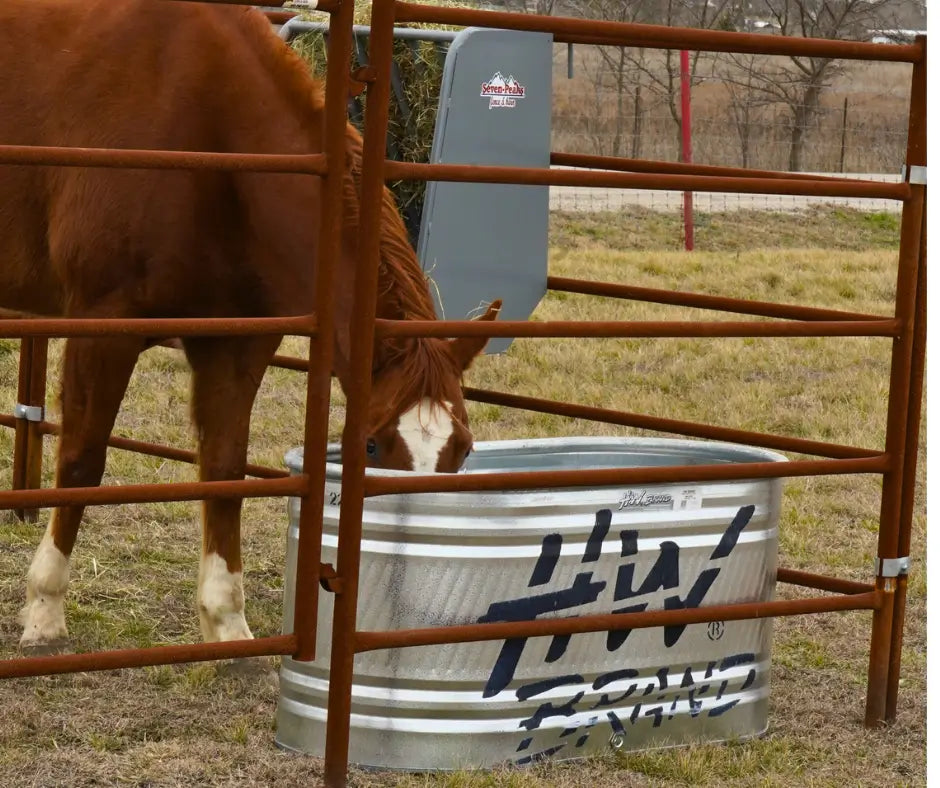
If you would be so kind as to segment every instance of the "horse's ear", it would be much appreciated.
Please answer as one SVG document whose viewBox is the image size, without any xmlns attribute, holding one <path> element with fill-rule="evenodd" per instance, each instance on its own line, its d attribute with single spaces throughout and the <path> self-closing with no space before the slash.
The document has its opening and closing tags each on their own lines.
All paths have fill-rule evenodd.
<svg viewBox="0 0 940 788">
<path fill-rule="evenodd" d="M 477 355 L 481 352 L 490 338 L 474 336 L 475 337 L 463 337 L 450 340 L 450 350 L 461 369 L 466 370 Z M 491 303 L 484 314 L 474 319 L 489 321 L 495 320 L 501 309 L 502 305 L 501 299 L 497 299 Z"/>
</svg>

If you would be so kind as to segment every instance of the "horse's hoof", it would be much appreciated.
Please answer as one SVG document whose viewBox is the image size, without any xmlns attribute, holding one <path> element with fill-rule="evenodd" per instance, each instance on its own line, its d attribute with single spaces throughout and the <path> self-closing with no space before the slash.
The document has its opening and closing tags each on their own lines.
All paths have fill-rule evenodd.
<svg viewBox="0 0 940 788">
<path fill-rule="evenodd" d="M 19 647 L 20 653 L 25 657 L 48 656 L 62 654 L 71 653 L 70 642 L 68 638 L 63 637 L 45 641 L 34 641 L 20 642 Z"/>
</svg>

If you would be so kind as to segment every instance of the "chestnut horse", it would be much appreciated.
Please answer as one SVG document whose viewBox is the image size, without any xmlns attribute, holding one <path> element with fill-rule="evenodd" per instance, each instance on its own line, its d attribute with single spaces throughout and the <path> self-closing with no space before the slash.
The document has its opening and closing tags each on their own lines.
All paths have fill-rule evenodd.
<svg viewBox="0 0 940 788">
<path fill-rule="evenodd" d="M 0 306 L 37 314 L 81 318 L 285 316 L 312 313 L 321 184 L 314 176 L 262 173 L 0 166 Z M 142 0 L 0 0 L 0 144 L 305 154 L 322 151 L 323 93 L 301 59 L 279 40 L 262 14 L 251 8 Z M 376 343 L 368 452 L 372 465 L 423 471 L 456 471 L 473 444 L 460 387 L 461 375 L 487 340 L 412 339 Z M 260 382 L 281 337 L 186 337 L 181 342 L 192 370 L 192 413 L 196 429 L 201 480 L 243 479 L 251 409 Z M 56 484 L 60 487 L 96 486 L 103 475 L 107 442 L 138 355 L 159 337 L 69 338 L 65 347 Z M 196 600 L 205 640 L 250 639 L 245 617 L 239 537 L 241 501 L 220 500 L 203 502 L 203 547 Z M 55 509 L 28 572 L 21 649 L 32 654 L 59 650 L 67 644 L 64 602 L 71 554 L 83 512 L 81 505 Z M 382 215 L 379 317 L 435 319 L 431 297 L 391 194 L 386 191 Z M 347 384 L 352 279 L 357 249 L 361 139 L 351 126 L 347 135 L 344 222 L 336 310 L 335 374 Z M 494 304 L 484 317 L 491 320 L 499 307 Z"/>
</svg>

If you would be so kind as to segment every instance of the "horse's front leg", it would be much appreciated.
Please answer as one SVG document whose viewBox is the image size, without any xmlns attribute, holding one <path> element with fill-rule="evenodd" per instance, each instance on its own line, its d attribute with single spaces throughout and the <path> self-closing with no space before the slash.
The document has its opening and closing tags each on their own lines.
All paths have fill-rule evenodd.
<svg viewBox="0 0 940 788">
<path fill-rule="evenodd" d="M 193 371 L 193 415 L 199 440 L 200 478 L 204 481 L 240 480 L 244 479 L 251 409 L 262 378 L 281 338 L 246 338 L 184 339 L 184 346 Z M 207 641 L 226 641 L 252 638 L 252 634 L 245 619 L 240 540 L 241 499 L 204 501 L 203 506 L 203 545 L 198 582 L 197 605 L 203 637 Z"/>
<path fill-rule="evenodd" d="M 72 338 L 66 342 L 62 387 L 62 422 L 58 448 L 56 487 L 60 488 L 98 486 L 103 475 L 108 439 L 137 358 L 144 346 L 143 340 L 135 338 Z M 26 603 L 21 613 L 24 628 L 20 642 L 21 651 L 31 654 L 52 653 L 67 648 L 68 640 L 64 604 L 69 574 L 69 559 L 75 543 L 84 506 L 69 506 L 55 509 L 27 574 Z"/>
</svg>

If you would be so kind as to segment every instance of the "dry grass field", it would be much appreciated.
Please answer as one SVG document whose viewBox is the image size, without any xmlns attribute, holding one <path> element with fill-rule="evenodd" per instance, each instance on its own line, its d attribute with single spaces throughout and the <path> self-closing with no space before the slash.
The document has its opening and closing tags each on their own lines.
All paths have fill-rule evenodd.
<svg viewBox="0 0 940 788">
<path fill-rule="evenodd" d="M 408 775 L 352 771 L 352 785 L 451 788 L 563 786 L 788 786 L 925 785 L 926 608 L 924 483 L 921 461 L 898 722 L 873 732 L 862 727 L 871 614 L 856 612 L 775 621 L 769 731 L 758 740 L 635 753 L 508 772 Z M 277 684 L 220 672 L 213 663 L 0 681 L 0 786 L 307 786 L 320 784 L 322 761 L 279 751 L 272 742 Z M 468 376 L 469 384 L 739 427 L 876 447 L 884 441 L 889 341 L 882 339 L 787 339 L 756 340 L 518 340 L 505 355 L 481 359 Z M 888 314 L 893 300 L 897 217 L 820 210 L 804 215 L 714 215 L 699 227 L 697 252 L 678 252 L 678 219 L 656 215 L 553 217 L 550 271 L 555 274 Z M 74 557 L 67 615 L 76 651 L 198 641 L 194 599 L 199 543 L 196 503 L 90 508 Z M 869 580 L 876 543 L 879 480 L 866 476 L 786 481 L 779 539 L 781 565 Z M 181 355 L 159 347 L 144 355 L 119 418 L 118 434 L 189 447 L 193 443 L 187 416 L 188 375 Z M 285 500 L 252 500 L 244 508 L 248 621 L 258 636 L 279 633 L 287 517 Z M 271 369 L 255 407 L 250 460 L 280 467 L 284 453 L 300 441 L 304 382 L 298 373 Z M 0 511 L 0 659 L 15 655 L 25 572 L 47 516 L 37 525 L 19 523 Z M 474 404 L 470 416 L 477 439 L 631 433 L 625 429 Z M 689 312 L 659 306 L 550 293 L 534 319 L 683 319 Z M 192 467 L 113 450 L 109 457 L 105 484 L 193 479 Z M 15 400 L 17 343 L 0 339 L 0 409 L 9 413 Z M 0 429 L 0 490 L 10 486 L 12 433 Z M 54 390 L 61 343 L 54 342 L 49 389 Z M 47 441 L 45 483 L 50 485 L 55 442 Z M 343 407 L 337 395 L 332 429 L 338 436 Z M 288 351 L 303 352 L 300 340 L 287 340 Z M 780 598 L 803 593 L 780 585 Z"/>
</svg>

